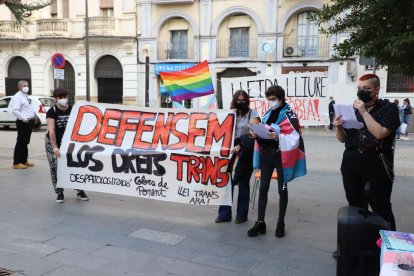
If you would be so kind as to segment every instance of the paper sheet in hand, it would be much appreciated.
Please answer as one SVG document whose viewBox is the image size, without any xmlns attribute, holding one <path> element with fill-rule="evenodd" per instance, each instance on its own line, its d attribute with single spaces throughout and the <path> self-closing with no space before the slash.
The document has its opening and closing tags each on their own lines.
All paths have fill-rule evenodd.
<svg viewBox="0 0 414 276">
<path fill-rule="evenodd" d="M 335 113 L 336 117 L 342 115 L 343 124 L 343 128 L 347 128 L 348 129 L 352 128 L 355 129 L 359 129 L 363 128 L 364 124 L 361 122 L 357 121 L 353 106 L 352 105 L 334 104 Z"/>
<path fill-rule="evenodd" d="M 260 124 L 256 125 L 250 124 L 247 126 L 259 137 L 263 139 L 273 139 L 268 135 L 270 134 L 269 130 L 264 126 L 266 125 Z"/>
</svg>

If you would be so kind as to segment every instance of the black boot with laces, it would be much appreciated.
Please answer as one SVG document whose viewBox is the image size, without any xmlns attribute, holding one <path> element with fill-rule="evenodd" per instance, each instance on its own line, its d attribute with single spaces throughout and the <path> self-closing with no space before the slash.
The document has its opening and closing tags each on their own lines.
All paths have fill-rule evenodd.
<svg viewBox="0 0 414 276">
<path fill-rule="evenodd" d="M 259 235 L 260 234 L 265 234 L 266 232 L 266 226 L 265 222 L 260 221 L 256 221 L 253 227 L 249 230 L 248 231 L 248 237 L 255 237 Z"/>
</svg>

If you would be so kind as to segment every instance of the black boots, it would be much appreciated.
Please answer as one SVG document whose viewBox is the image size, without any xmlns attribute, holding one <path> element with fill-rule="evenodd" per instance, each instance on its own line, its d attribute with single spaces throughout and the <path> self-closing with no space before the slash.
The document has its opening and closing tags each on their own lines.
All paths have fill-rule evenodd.
<svg viewBox="0 0 414 276">
<path fill-rule="evenodd" d="M 276 231 L 275 230 L 275 235 L 277 238 L 281 238 L 284 237 L 285 233 L 285 226 L 284 222 L 279 221 L 277 224 Z"/>
<path fill-rule="evenodd" d="M 266 232 L 266 226 L 265 222 L 257 221 L 256 221 L 253 227 L 249 230 L 248 231 L 248 237 L 255 237 L 259 235 L 260 234 L 265 234 Z"/>
</svg>

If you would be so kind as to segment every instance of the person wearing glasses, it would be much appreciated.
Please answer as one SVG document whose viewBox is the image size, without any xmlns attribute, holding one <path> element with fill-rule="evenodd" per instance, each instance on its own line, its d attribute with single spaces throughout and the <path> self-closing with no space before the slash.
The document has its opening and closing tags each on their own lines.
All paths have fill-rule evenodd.
<svg viewBox="0 0 414 276">
<path fill-rule="evenodd" d="M 35 124 L 35 118 L 36 114 L 28 99 L 29 86 L 28 81 L 22 80 L 17 83 L 19 91 L 12 97 L 11 103 L 12 111 L 16 118 L 17 118 L 16 122 L 17 132 L 17 140 L 14 151 L 13 164 L 13 169 L 26 169 L 29 167 L 33 167 L 35 164 L 28 162 L 28 145 L 30 142 L 32 131 Z"/>
<path fill-rule="evenodd" d="M 353 104 L 357 120 L 363 123 L 362 129 L 348 129 L 343 127 L 343 121 L 341 116 L 335 117 L 333 123 L 336 128 L 336 137 L 341 143 L 345 143 L 345 149 L 342 160 L 341 169 L 346 198 L 350 206 L 367 209 L 366 202 L 367 199 L 374 213 L 385 219 L 389 224 L 389 229 L 395 231 L 396 225 L 391 204 L 391 196 L 394 177 L 394 141 L 398 127 L 400 126 L 399 112 L 396 105 L 388 101 L 379 98 L 380 85 L 380 81 L 377 75 L 373 74 L 365 74 L 359 78 L 358 85 L 357 98 Z M 370 183 L 369 198 L 365 199 L 364 192 L 365 183 Z"/>
<path fill-rule="evenodd" d="M 265 95 L 270 104 L 270 108 L 263 117 L 262 123 L 268 131 L 268 137 L 258 137 L 253 131 L 249 131 L 256 141 L 254 156 L 254 168 L 261 168 L 261 173 L 258 206 L 258 218 L 253 227 L 247 233 L 249 237 L 255 237 L 266 233 L 265 214 L 268 198 L 268 194 L 271 178 L 275 168 L 278 176 L 279 212 L 275 235 L 278 239 L 285 235 L 285 225 L 284 221 L 288 202 L 288 196 L 287 183 L 298 177 L 306 175 L 306 163 L 304 145 L 299 121 L 297 116 L 286 101 L 284 88 L 276 85 L 268 88 Z M 255 151 L 258 147 L 260 151 Z"/>
</svg>

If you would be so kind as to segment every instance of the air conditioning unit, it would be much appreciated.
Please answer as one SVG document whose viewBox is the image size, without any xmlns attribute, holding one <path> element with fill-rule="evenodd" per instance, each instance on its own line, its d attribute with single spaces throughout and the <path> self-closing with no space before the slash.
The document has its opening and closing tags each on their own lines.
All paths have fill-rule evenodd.
<svg viewBox="0 0 414 276">
<path fill-rule="evenodd" d="M 302 56 L 302 51 L 299 49 L 295 47 L 289 46 L 287 47 L 286 47 L 284 51 L 285 55 L 285 56 L 290 57 L 298 57 Z"/>
</svg>

